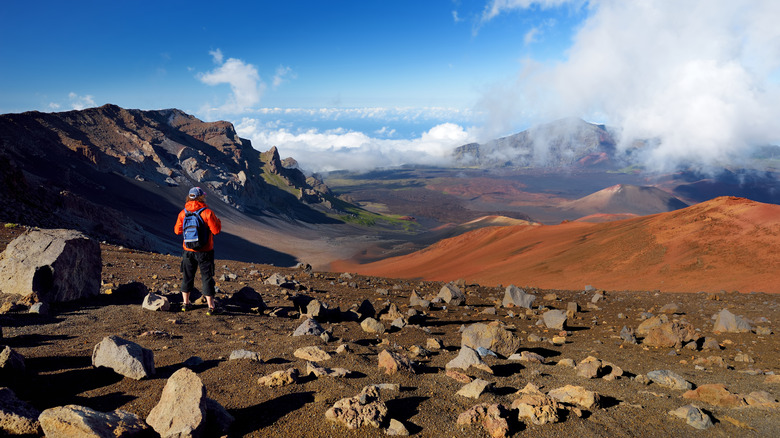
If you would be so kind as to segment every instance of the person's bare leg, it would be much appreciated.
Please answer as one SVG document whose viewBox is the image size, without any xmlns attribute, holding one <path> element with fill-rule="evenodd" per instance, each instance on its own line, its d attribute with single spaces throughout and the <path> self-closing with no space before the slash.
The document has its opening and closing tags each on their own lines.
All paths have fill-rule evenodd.
<svg viewBox="0 0 780 438">
<path fill-rule="evenodd" d="M 206 299 L 209 309 L 211 309 L 215 308 L 214 297 L 212 296 L 206 296 Z"/>
<path fill-rule="evenodd" d="M 182 294 L 182 306 L 186 306 L 190 305 L 190 303 L 189 299 L 190 293 L 188 292 L 181 292 Z"/>
</svg>

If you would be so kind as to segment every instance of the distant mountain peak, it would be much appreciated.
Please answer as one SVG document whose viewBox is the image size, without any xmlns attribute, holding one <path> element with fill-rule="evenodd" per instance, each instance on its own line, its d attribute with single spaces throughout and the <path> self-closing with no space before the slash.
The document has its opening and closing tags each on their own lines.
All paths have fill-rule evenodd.
<svg viewBox="0 0 780 438">
<path fill-rule="evenodd" d="M 580 167 L 614 167 L 618 164 L 616 156 L 616 142 L 612 134 L 602 125 L 593 124 L 577 118 L 565 118 L 530 128 L 520 133 L 490 141 L 483 144 L 471 143 L 455 149 L 454 156 L 457 163 L 464 166 L 475 166 L 484 168 L 507 167 L 530 167 L 553 168 Z"/>
</svg>

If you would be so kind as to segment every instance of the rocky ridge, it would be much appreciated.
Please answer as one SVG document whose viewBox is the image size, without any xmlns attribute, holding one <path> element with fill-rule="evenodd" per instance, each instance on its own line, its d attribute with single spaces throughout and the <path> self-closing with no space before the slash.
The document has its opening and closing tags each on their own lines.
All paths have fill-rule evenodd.
<svg viewBox="0 0 780 438">
<path fill-rule="evenodd" d="M 140 248 L 154 249 L 159 217 L 150 217 L 142 212 L 152 205 L 161 209 L 171 199 L 179 209 L 188 188 L 197 185 L 206 189 L 212 203 L 220 201 L 238 211 L 252 215 L 277 215 L 293 220 L 313 221 L 315 217 L 335 213 L 345 204 L 335 198 L 321 181 L 306 177 L 296 168 L 285 167 L 275 147 L 264 153 L 255 150 L 248 139 L 239 138 L 231 122 L 204 122 L 177 109 L 146 111 L 105 105 L 97 108 L 57 113 L 30 112 L 0 115 L 0 176 L 9 189 L 0 194 L 0 198 L 7 207 L 0 216 L 3 220 L 38 226 L 76 228 L 95 236 Z"/>
</svg>

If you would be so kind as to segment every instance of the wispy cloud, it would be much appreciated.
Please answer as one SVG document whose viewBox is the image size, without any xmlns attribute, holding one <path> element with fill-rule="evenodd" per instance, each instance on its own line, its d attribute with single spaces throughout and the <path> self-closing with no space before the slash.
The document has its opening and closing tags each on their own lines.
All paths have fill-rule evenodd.
<svg viewBox="0 0 780 438">
<path fill-rule="evenodd" d="M 74 110 L 82 110 L 86 108 L 95 106 L 94 96 L 90 95 L 86 95 L 82 96 L 78 95 L 74 92 L 70 92 L 68 96 L 69 102 L 70 107 Z"/>
<path fill-rule="evenodd" d="M 741 156 L 753 146 L 780 141 L 780 71 L 780 27 L 775 23 L 780 14 L 780 2 L 744 0 L 659 0 L 648 2 L 613 0 L 590 0 L 589 15 L 575 35 L 566 60 L 555 64 L 543 64 L 527 58 L 514 81 L 496 85 L 485 93 L 480 108 L 488 114 L 489 126 L 500 134 L 512 129 L 517 120 L 546 121 L 572 115 L 607 123 L 622 129 L 623 148 L 636 138 L 658 139 L 658 146 L 647 153 L 646 164 L 657 169 L 670 169 L 681 163 L 714 164 Z M 482 20 L 487 21 L 506 11 L 520 8 L 561 6 L 565 1 L 494 0 L 486 7 Z"/>
<path fill-rule="evenodd" d="M 275 89 L 288 80 L 288 78 L 295 78 L 296 76 L 295 74 L 289 66 L 279 66 L 276 70 L 272 83 Z"/>
<path fill-rule="evenodd" d="M 233 57 L 225 60 L 220 48 L 209 52 L 217 66 L 214 70 L 204 73 L 198 73 L 197 78 L 205 84 L 213 86 L 227 83 L 230 87 L 231 92 L 225 103 L 216 108 L 206 108 L 207 113 L 217 112 L 225 114 L 236 114 L 248 111 L 259 103 L 266 87 L 265 83 L 261 80 L 256 67 Z"/>
</svg>

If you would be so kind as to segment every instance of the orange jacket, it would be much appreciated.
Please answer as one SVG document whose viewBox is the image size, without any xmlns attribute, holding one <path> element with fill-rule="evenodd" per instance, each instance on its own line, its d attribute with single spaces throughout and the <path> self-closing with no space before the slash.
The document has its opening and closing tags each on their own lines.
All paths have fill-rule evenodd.
<svg viewBox="0 0 780 438">
<path fill-rule="evenodd" d="M 221 222 L 211 209 L 207 208 L 201 212 L 201 217 L 211 231 L 207 245 L 199 250 L 190 249 L 182 242 L 184 250 L 195 252 L 206 252 L 213 249 L 213 235 L 218 234 L 221 230 Z M 198 201 L 188 201 L 185 203 L 185 207 L 179 214 L 174 229 L 175 234 L 180 235 L 183 233 L 183 222 L 187 211 L 194 212 L 207 206 L 206 204 Z"/>
</svg>

